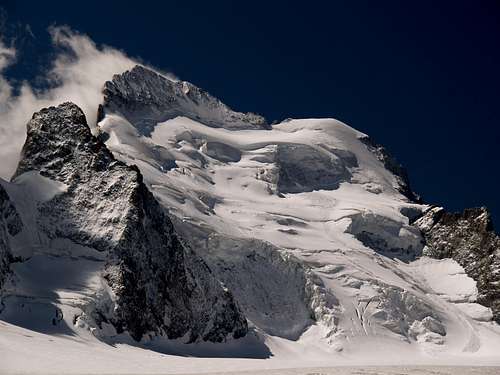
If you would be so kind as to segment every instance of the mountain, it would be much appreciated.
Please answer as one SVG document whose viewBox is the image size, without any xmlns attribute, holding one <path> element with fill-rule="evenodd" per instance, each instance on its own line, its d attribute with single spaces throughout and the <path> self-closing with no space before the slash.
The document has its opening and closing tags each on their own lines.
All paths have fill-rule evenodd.
<svg viewBox="0 0 500 375">
<path fill-rule="evenodd" d="M 21 255 L 28 264 L 36 257 L 41 262 L 51 262 L 52 257 L 62 258 L 67 257 L 71 260 L 88 259 L 101 264 L 102 287 L 97 289 L 81 308 L 81 312 L 71 317 L 75 325 L 104 330 L 104 324 L 118 333 L 126 331 L 138 341 L 146 334 L 163 334 L 172 339 L 185 337 L 189 343 L 199 340 L 222 341 L 228 336 L 240 337 L 246 334 L 246 322 L 232 296 L 213 276 L 207 265 L 180 241 L 166 213 L 145 186 L 139 171 L 116 160 L 103 143 L 92 136 L 82 111 L 73 103 L 64 103 L 57 107 L 50 107 L 34 114 L 28 125 L 27 138 L 11 189 L 15 189 L 17 184 L 28 185 L 32 189 L 45 190 L 45 198 L 32 203 L 34 210 L 21 210 L 21 216 L 31 216 L 30 231 L 35 231 L 37 238 L 26 240 L 22 247 L 33 247 L 31 253 Z M 6 298 L 7 311 L 2 314 L 9 320 L 9 313 L 16 314 L 17 304 L 10 304 L 10 299 L 22 298 L 15 295 Z M 51 265 L 53 272 L 65 272 L 62 260 L 60 265 Z M 28 269 L 35 272 L 36 266 L 25 264 Z M 30 200 L 30 196 L 26 194 L 21 199 Z M 94 260 L 90 253 L 97 253 Z"/>
<path fill-rule="evenodd" d="M 0 226 L 1 274 L 5 278 L 0 319 L 10 325 L 2 332 L 21 347 L 31 347 L 22 335 L 37 332 L 34 341 L 42 343 L 46 334 L 72 359 L 63 337 L 75 337 L 105 359 L 102 343 L 119 344 L 127 372 L 148 358 L 149 349 L 169 358 L 154 357 L 151 373 L 162 370 L 162 363 L 179 364 L 179 372 L 187 372 L 188 359 L 174 356 L 253 358 L 244 362 L 230 362 L 247 368 L 304 366 L 306 356 L 310 366 L 361 363 L 499 364 L 496 348 L 500 343 L 498 276 L 500 244 L 486 209 L 469 209 L 458 215 L 424 203 L 411 187 L 407 172 L 386 149 L 370 137 L 334 119 L 290 119 L 271 125 L 259 115 L 236 112 L 194 85 L 165 76 L 146 67 L 137 66 L 105 83 L 97 124 L 91 124 L 93 135 L 80 108 L 69 102 L 37 112 L 28 124 L 27 138 L 14 180 L 1 183 L 0 208 L 9 213 Z M 96 371 L 109 368 L 99 359 Z M 0 341 L 0 350 L 15 354 Z M 125 345 L 138 345 L 145 351 L 136 351 Z M 218 358 L 213 367 L 230 360 Z"/>
</svg>

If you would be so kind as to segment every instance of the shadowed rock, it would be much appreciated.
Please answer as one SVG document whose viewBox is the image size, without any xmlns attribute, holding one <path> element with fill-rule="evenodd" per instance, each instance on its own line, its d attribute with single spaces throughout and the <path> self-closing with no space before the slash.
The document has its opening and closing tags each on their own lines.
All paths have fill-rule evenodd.
<svg viewBox="0 0 500 375">
<path fill-rule="evenodd" d="M 414 225 L 421 230 L 426 242 L 423 254 L 438 259 L 451 258 L 457 261 L 464 269 L 467 274 L 476 281 L 479 294 L 477 301 L 482 304 L 492 309 L 494 319 L 500 324 L 500 237 L 494 232 L 493 224 L 489 213 L 485 207 L 467 209 L 462 213 L 450 213 L 439 207 L 434 207 L 426 212 L 422 217 L 415 221 Z"/>
<path fill-rule="evenodd" d="M 19 216 L 15 208 L 12 204 L 7 193 L 4 188 L 0 184 L 0 293 L 9 272 L 12 255 L 10 250 L 9 237 L 18 234 L 22 229 L 23 225 Z"/>
<path fill-rule="evenodd" d="M 418 203 L 422 203 L 422 200 L 420 196 L 411 190 L 409 178 L 406 169 L 388 152 L 386 148 L 372 140 L 370 137 L 365 136 L 359 139 L 384 165 L 386 169 L 393 173 L 397 180 L 397 190 L 411 201 Z"/>
</svg>

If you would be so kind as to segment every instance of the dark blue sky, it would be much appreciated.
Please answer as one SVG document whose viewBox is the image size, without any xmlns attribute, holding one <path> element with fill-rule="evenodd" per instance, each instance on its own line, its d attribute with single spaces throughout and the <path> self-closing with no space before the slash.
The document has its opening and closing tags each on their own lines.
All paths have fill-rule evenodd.
<svg viewBox="0 0 500 375">
<path fill-rule="evenodd" d="M 204 88 L 237 110 L 261 113 L 271 121 L 292 117 L 335 117 L 368 134 L 387 147 L 408 170 L 414 190 L 421 194 L 426 202 L 441 204 L 453 211 L 470 206 L 487 205 L 491 210 L 500 229 L 500 180 L 498 164 L 500 160 L 500 1 L 409 2 L 401 1 L 320 1 L 285 2 L 166 1 L 114 2 L 26 1 L 0 0 L 3 10 L 3 33 L 7 36 L 18 36 L 17 44 L 22 47 L 21 63 L 10 71 L 11 77 L 32 79 L 50 60 L 51 51 L 46 30 L 50 24 L 66 25 L 90 36 L 95 42 L 108 44 Z M 30 25 L 36 39 L 20 34 L 26 24 Z"/>
</svg>

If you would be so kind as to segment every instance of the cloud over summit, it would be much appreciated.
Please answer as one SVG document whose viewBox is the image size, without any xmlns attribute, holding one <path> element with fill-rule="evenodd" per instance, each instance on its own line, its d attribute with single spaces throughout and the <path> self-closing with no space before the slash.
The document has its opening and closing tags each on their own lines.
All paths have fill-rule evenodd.
<svg viewBox="0 0 500 375">
<path fill-rule="evenodd" d="M 91 126 L 96 123 L 97 108 L 102 100 L 101 90 L 104 82 L 111 79 L 113 75 L 128 70 L 138 63 L 119 50 L 106 46 L 97 46 L 88 36 L 75 32 L 67 26 L 49 28 L 52 42 L 58 51 L 49 70 L 43 73 L 42 77 L 50 88 L 43 90 L 36 90 L 27 82 L 23 82 L 15 95 L 11 82 L 5 76 L 5 69 L 10 65 L 15 63 L 17 52 L 13 47 L 9 47 L 0 37 L 0 161 L 0 177 L 9 180 L 15 170 L 19 159 L 19 154 L 25 139 L 26 124 L 31 117 L 33 113 L 45 107 L 59 104 L 66 101 L 71 101 L 80 106 L 86 115 L 88 121 Z"/>
</svg>

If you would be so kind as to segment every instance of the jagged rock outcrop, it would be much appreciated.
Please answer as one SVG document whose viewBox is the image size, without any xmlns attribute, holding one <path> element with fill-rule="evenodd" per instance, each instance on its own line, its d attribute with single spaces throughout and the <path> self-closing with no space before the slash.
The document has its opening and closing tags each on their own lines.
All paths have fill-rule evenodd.
<svg viewBox="0 0 500 375">
<path fill-rule="evenodd" d="M 112 324 L 118 333 L 128 331 L 134 339 L 139 340 L 146 334 L 163 334 L 171 338 L 187 337 L 189 342 L 200 340 L 219 342 L 231 336 L 237 338 L 245 335 L 247 331 L 246 320 L 231 295 L 212 274 L 206 263 L 179 239 L 168 216 L 147 188 L 138 169 L 116 160 L 104 144 L 92 135 L 83 113 L 74 103 L 64 103 L 57 107 L 46 108 L 34 114 L 27 127 L 28 133 L 16 175 L 35 170 L 43 176 L 65 185 L 66 189 L 48 201 L 39 204 L 38 225 L 49 238 L 63 238 L 107 253 L 107 263 L 103 274 L 111 292 L 103 291 L 99 301 L 95 301 L 85 312 L 85 319 L 99 326 L 103 323 Z"/>
<path fill-rule="evenodd" d="M 477 282 L 478 294 L 477 302 L 491 308 L 493 313 L 493 318 L 500 323 L 500 238 L 494 231 L 492 221 L 489 213 L 485 207 L 467 209 L 462 213 L 450 213 L 439 207 L 433 207 L 426 212 L 419 219 L 415 221 L 414 225 L 421 230 L 426 242 L 426 246 L 423 251 L 424 255 L 440 259 L 451 258 L 455 260 L 463 267 L 467 274 Z"/>
<path fill-rule="evenodd" d="M 103 118 L 105 114 L 112 113 L 120 114 L 136 127 L 142 133 L 148 135 L 156 124 L 180 116 L 184 116 L 200 122 L 210 127 L 221 127 L 229 129 L 265 129 L 269 127 L 264 117 L 251 113 L 242 113 L 233 111 L 220 101 L 201 89 L 187 82 L 170 79 L 142 66 L 138 65 L 129 71 L 114 76 L 112 80 L 105 83 L 104 90 L 104 102 L 99 111 L 98 121 Z"/>
<path fill-rule="evenodd" d="M 12 258 L 9 236 L 14 236 L 22 230 L 23 224 L 15 208 L 11 202 L 7 193 L 4 188 L 0 185 L 0 293 L 8 274 Z"/>
<path fill-rule="evenodd" d="M 359 138 L 359 140 L 364 143 L 369 150 L 383 163 L 386 169 L 393 173 L 397 180 L 397 185 L 396 187 L 398 191 L 412 202 L 418 203 L 422 203 L 422 199 L 419 195 L 412 191 L 408 175 L 406 169 L 389 153 L 385 147 L 375 142 L 372 138 L 367 136 Z"/>
</svg>

